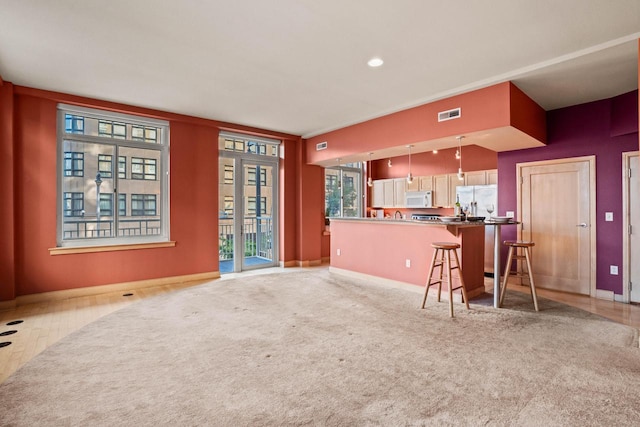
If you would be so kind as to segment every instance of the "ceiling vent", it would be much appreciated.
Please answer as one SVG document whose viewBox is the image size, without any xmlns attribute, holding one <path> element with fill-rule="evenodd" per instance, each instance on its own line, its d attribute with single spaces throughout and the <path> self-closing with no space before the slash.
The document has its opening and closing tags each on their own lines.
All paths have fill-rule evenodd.
<svg viewBox="0 0 640 427">
<path fill-rule="evenodd" d="M 460 118 L 461 114 L 461 107 L 441 112 L 438 113 L 438 122 L 440 122 L 448 120 Z"/>
<path fill-rule="evenodd" d="M 316 144 L 316 151 L 324 150 L 327 149 L 328 144 L 325 140 L 325 142 L 323 142 Z"/>
</svg>

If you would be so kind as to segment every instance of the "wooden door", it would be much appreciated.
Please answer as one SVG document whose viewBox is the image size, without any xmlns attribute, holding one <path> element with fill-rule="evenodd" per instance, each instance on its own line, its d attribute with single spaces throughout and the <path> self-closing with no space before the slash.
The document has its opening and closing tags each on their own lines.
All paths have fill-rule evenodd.
<svg viewBox="0 0 640 427">
<path fill-rule="evenodd" d="M 456 202 L 457 186 L 465 186 L 465 181 L 458 178 L 457 174 L 448 174 L 449 186 L 449 195 L 448 199 L 449 203 L 448 206 L 454 206 Z"/>
<path fill-rule="evenodd" d="M 638 254 L 640 253 L 640 176 L 639 153 L 636 152 L 632 153 L 625 153 L 624 157 L 625 163 L 623 170 L 626 172 L 624 190 L 625 221 L 624 222 L 625 231 L 624 271 L 623 278 L 625 286 L 629 288 L 629 300 L 632 302 L 640 302 L 640 258 Z"/>
<path fill-rule="evenodd" d="M 406 188 L 407 182 L 405 178 L 397 178 L 393 180 L 394 182 L 394 207 L 405 207 L 405 200 Z"/>
<path fill-rule="evenodd" d="M 520 233 L 521 239 L 535 242 L 533 250 L 533 273 L 538 287 L 595 296 L 595 157 L 587 157 L 576 159 L 563 159 L 554 161 L 529 163 L 517 165 L 520 182 L 519 201 L 519 219 L 522 223 Z"/>
<path fill-rule="evenodd" d="M 383 192 L 384 198 L 382 207 L 389 208 L 394 207 L 394 179 L 386 179 L 382 180 L 383 184 Z"/>
</svg>

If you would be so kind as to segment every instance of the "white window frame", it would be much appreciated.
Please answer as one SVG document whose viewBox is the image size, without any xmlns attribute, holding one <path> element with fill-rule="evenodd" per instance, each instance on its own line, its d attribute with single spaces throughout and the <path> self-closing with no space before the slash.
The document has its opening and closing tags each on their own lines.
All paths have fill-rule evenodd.
<svg viewBox="0 0 640 427">
<path fill-rule="evenodd" d="M 64 104 L 58 104 L 58 110 L 57 155 L 58 159 L 57 178 L 57 247 L 83 247 L 166 242 L 170 240 L 170 193 L 169 170 L 170 158 L 169 154 L 170 136 L 169 122 L 150 118 Z M 117 230 L 119 207 L 116 203 L 118 196 L 114 194 L 112 207 L 114 222 L 115 236 L 110 237 L 64 240 L 64 223 L 63 188 L 64 168 L 62 167 L 64 159 L 64 140 L 113 146 L 117 148 L 112 158 L 112 178 L 117 190 L 117 184 L 119 177 L 118 170 L 113 170 L 113 159 L 119 159 L 117 147 L 138 148 L 160 152 L 160 165 L 156 166 L 157 179 L 160 183 L 160 192 L 156 207 L 160 216 L 160 234 L 145 236 L 117 236 Z M 76 116 L 89 117 L 99 120 L 129 124 L 143 127 L 148 126 L 160 129 L 156 142 L 149 142 L 132 139 L 130 134 L 125 139 L 106 136 L 92 135 L 66 132 L 65 119 L 66 114 Z M 128 173 L 125 179 L 131 179 Z M 84 131 L 87 127 L 85 122 Z"/>
</svg>

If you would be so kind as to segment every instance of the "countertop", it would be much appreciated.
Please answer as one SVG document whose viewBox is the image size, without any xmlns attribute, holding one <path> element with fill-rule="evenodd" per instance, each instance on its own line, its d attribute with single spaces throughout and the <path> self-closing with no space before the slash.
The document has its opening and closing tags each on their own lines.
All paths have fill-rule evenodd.
<svg viewBox="0 0 640 427">
<path fill-rule="evenodd" d="M 372 218 L 368 217 L 364 218 L 358 217 L 344 217 L 340 218 L 330 218 L 331 221 L 341 221 L 364 222 L 371 222 L 383 224 L 398 224 L 411 225 L 434 226 L 472 227 L 492 225 L 497 225 L 516 224 L 515 221 L 504 222 L 480 221 L 466 221 L 450 222 L 446 223 L 439 220 L 420 220 L 406 219 L 384 218 Z"/>
</svg>

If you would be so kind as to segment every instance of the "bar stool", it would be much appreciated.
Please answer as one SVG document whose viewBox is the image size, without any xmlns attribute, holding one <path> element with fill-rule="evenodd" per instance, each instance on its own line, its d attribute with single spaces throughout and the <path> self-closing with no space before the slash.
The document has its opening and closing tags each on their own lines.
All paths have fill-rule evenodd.
<svg viewBox="0 0 640 427">
<path fill-rule="evenodd" d="M 438 285 L 438 294 L 437 301 L 440 302 L 442 284 L 443 282 L 443 269 L 446 261 L 447 275 L 447 279 L 449 294 L 449 305 L 450 317 L 454 317 L 453 306 L 453 290 L 461 289 L 463 300 L 468 310 L 469 305 L 457 251 L 461 247 L 459 243 L 441 242 L 435 242 L 430 245 L 435 249 L 430 266 L 421 308 L 424 309 L 429 289 L 431 286 Z M 457 268 L 460 286 L 453 288 L 452 281 L 452 270 Z M 436 267 L 439 267 L 439 277 L 433 281 L 432 276 Z M 451 252 L 453 252 L 456 265 L 451 267 Z"/>
<path fill-rule="evenodd" d="M 504 278 L 500 294 L 500 306 L 502 306 L 507 287 L 508 280 L 510 275 L 513 276 L 523 278 L 528 278 L 535 310 L 539 311 L 534 281 L 532 271 L 529 248 L 535 246 L 535 243 L 530 241 L 504 241 L 504 245 L 509 247 L 508 256 L 505 269 Z M 520 260 L 525 259 L 527 266 L 527 273 L 510 274 L 511 264 L 513 259 Z M 520 247 L 523 253 L 519 255 L 517 251 Z"/>
</svg>

